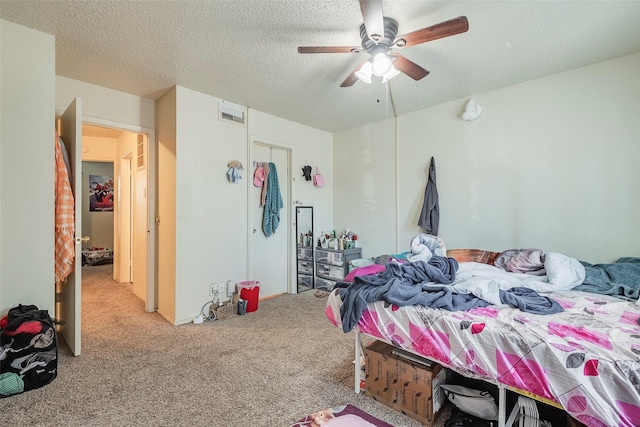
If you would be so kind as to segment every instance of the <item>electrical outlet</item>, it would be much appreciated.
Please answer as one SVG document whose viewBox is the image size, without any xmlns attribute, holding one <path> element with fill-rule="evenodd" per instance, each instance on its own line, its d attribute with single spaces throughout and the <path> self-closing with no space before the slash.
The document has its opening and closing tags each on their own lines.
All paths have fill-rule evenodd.
<svg viewBox="0 0 640 427">
<path fill-rule="evenodd" d="M 218 283 L 210 283 L 210 287 L 209 294 L 211 296 L 215 296 L 216 294 L 220 297 L 222 297 L 226 296 L 226 286 L 227 286 L 226 282 L 220 282 Z"/>
</svg>

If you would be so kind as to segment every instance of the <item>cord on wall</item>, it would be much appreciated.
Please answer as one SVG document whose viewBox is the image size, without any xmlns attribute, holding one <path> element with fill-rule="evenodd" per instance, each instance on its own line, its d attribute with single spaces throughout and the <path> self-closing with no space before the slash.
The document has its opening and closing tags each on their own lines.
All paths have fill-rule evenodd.
<svg viewBox="0 0 640 427">
<path fill-rule="evenodd" d="M 201 309 L 201 316 L 206 320 L 217 320 L 216 310 L 211 310 L 212 305 L 215 305 L 216 308 L 220 306 L 220 300 L 218 291 L 214 291 L 214 295 L 212 300 L 205 303 Z M 204 310 L 208 307 L 208 310 Z"/>
</svg>

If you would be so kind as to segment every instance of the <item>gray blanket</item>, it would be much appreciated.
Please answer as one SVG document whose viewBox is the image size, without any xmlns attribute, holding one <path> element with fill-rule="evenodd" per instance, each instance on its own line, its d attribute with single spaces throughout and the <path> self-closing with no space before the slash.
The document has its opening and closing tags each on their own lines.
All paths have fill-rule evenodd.
<svg viewBox="0 0 640 427">
<path fill-rule="evenodd" d="M 454 282 L 458 264 L 456 259 L 438 256 L 433 256 L 428 262 L 420 261 L 404 264 L 388 263 L 385 270 L 379 274 L 356 276 L 353 283 L 339 282 L 336 286 L 343 303 L 340 308 L 343 330 L 346 334 L 356 326 L 368 304 L 378 301 L 384 301 L 399 307 L 413 305 L 419 305 L 451 311 L 463 311 L 492 304 L 471 294 L 458 293 L 449 286 Z M 562 307 L 550 298 L 541 296 L 531 289 L 521 288 L 513 288 L 505 291 L 500 290 L 500 297 L 502 302 L 525 311 L 540 314 L 551 314 L 563 311 Z"/>
<path fill-rule="evenodd" d="M 452 311 L 468 310 L 477 307 L 488 306 L 489 303 L 470 294 L 459 294 L 455 292 L 447 285 L 453 283 L 458 266 L 456 259 L 437 256 L 433 256 L 428 262 L 420 261 L 404 264 L 388 263 L 384 272 L 374 275 L 356 276 L 353 283 L 342 282 L 336 285 L 343 303 L 340 309 L 344 332 L 349 332 L 355 327 L 368 303 L 379 301 L 385 301 L 397 306 L 420 305 L 435 308 L 442 308 Z"/>
<path fill-rule="evenodd" d="M 593 265 L 583 261 L 580 263 L 585 267 L 586 275 L 583 283 L 573 288 L 573 290 L 583 291 L 607 295 L 619 296 L 625 299 L 638 300 L 640 293 L 640 258 L 632 257 L 623 257 L 611 264 L 597 264 Z"/>
</svg>

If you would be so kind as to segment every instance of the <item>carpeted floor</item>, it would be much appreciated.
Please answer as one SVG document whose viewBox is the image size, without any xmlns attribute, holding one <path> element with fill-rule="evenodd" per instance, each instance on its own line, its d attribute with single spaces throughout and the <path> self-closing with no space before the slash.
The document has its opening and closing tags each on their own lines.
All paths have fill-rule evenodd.
<svg viewBox="0 0 640 427">
<path fill-rule="evenodd" d="M 254 425 L 289 426 L 308 413 L 334 406 L 352 404 L 374 416 L 395 426 L 417 427 L 421 424 L 368 397 L 353 393 L 353 334 L 345 334 L 330 324 L 323 315 L 326 298 L 315 297 L 313 292 L 282 296 L 261 301 L 257 312 L 197 325 L 173 326 L 156 313 L 146 313 L 142 302 L 131 294 L 130 285 L 116 283 L 111 278 L 112 265 L 83 267 L 82 308 L 82 356 L 72 357 L 61 340 L 58 378 L 43 388 L 0 400 L 0 425 L 31 426 L 198 426 L 228 427 Z M 435 425 L 442 426 L 448 415 L 446 410 Z"/>
</svg>

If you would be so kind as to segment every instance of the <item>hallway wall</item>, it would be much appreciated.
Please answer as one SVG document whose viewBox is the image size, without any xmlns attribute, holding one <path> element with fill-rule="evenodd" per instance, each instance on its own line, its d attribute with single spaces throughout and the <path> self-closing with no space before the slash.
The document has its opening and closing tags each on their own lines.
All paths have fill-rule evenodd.
<svg viewBox="0 0 640 427">
<path fill-rule="evenodd" d="M 83 161 L 82 167 L 83 177 L 83 186 L 82 190 L 83 196 L 82 223 L 82 236 L 90 236 L 90 241 L 83 244 L 83 248 L 97 247 L 114 249 L 114 211 L 90 211 L 90 193 L 89 188 L 91 175 L 114 177 L 114 167 L 112 162 L 97 162 Z"/>
<path fill-rule="evenodd" d="M 32 304 L 54 313 L 54 175 L 54 139 L 55 112 L 54 108 L 55 40 L 53 36 L 0 19 L 0 243 L 0 315 L 19 304 Z"/>
</svg>

